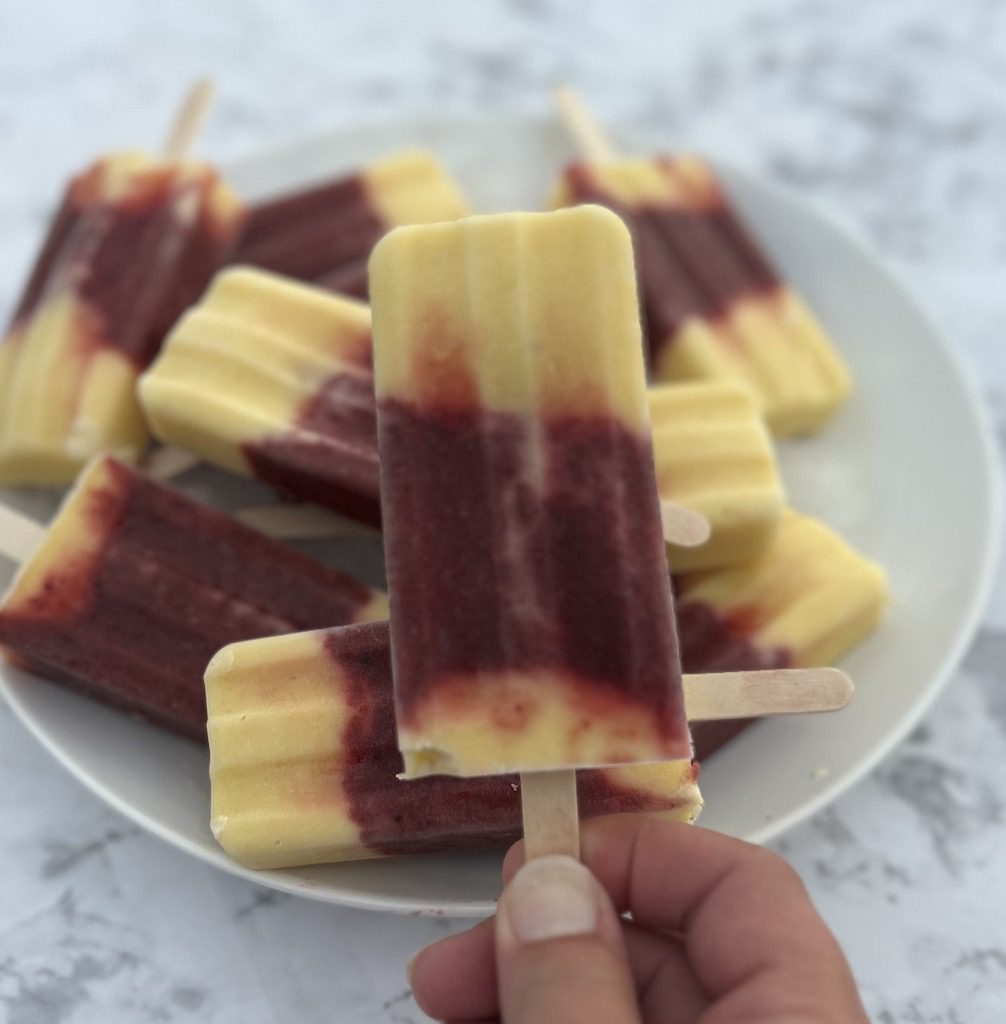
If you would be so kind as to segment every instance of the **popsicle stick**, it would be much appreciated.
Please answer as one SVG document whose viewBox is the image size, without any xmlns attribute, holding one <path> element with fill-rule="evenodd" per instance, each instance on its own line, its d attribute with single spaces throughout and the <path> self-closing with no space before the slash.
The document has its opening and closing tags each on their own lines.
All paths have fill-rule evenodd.
<svg viewBox="0 0 1006 1024">
<path fill-rule="evenodd" d="M 566 85 L 554 90 L 553 99 L 561 121 L 580 152 L 588 161 L 596 163 L 611 163 L 619 157 L 617 151 L 590 112 L 578 93 Z"/>
<path fill-rule="evenodd" d="M 849 704 L 854 692 L 853 682 L 846 674 L 836 668 L 806 668 L 684 675 L 683 682 L 687 718 L 693 722 L 790 714 L 825 712 L 838 710 Z"/>
<path fill-rule="evenodd" d="M 576 774 L 574 770 L 522 773 L 520 777 L 525 854 L 527 859 L 557 854 L 563 854 L 579 859 L 580 851 Z"/>
<path fill-rule="evenodd" d="M 196 81 L 187 92 L 174 118 L 162 151 L 164 157 L 169 160 L 183 160 L 191 151 L 204 125 L 215 99 L 216 89 L 212 79 L 204 78 Z"/>
<path fill-rule="evenodd" d="M 234 514 L 239 520 L 276 539 L 297 539 L 330 538 L 357 536 L 376 536 L 378 531 L 371 527 L 339 516 L 317 506 L 305 505 L 270 505 L 243 509 Z"/>
<path fill-rule="evenodd" d="M 204 126 L 215 99 L 216 88 L 211 78 L 198 79 L 191 85 L 176 113 L 162 149 L 162 154 L 166 160 L 177 161 L 185 159 L 191 152 Z M 171 479 L 198 465 L 201 460 L 191 453 L 169 447 L 157 449 L 146 461 L 144 467 L 149 474 L 159 479 Z"/>
<path fill-rule="evenodd" d="M 660 501 L 661 522 L 664 540 L 679 547 L 691 548 L 700 547 L 709 540 L 711 533 L 711 526 L 707 518 L 700 513 L 668 501 Z"/>
<path fill-rule="evenodd" d="M 46 532 L 45 527 L 29 517 L 8 506 L 0 504 L 0 553 L 19 564 L 26 560 L 41 542 Z"/>
</svg>

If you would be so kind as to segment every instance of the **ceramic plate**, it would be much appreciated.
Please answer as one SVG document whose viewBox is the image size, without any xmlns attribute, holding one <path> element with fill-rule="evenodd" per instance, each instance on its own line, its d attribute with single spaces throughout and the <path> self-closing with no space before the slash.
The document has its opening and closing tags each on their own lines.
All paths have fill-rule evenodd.
<svg viewBox="0 0 1006 1024">
<path fill-rule="evenodd" d="M 916 722 L 959 660 L 976 627 L 996 563 L 1000 494 L 990 433 L 977 397 L 952 347 L 910 294 L 858 237 L 789 192 L 715 160 L 726 187 L 788 279 L 808 298 L 852 367 L 857 386 L 850 402 L 820 436 L 780 446 L 784 476 L 792 504 L 826 521 L 889 572 L 893 600 L 884 626 L 843 663 L 859 685 L 855 702 L 842 714 L 760 722 L 714 758 L 703 771 L 704 825 L 753 840 L 766 841 L 825 805 L 873 766 Z M 196 746 L 5 667 L 0 686 L 23 722 L 68 770 L 114 807 L 149 830 L 207 862 L 267 886 L 335 903 L 386 910 L 466 916 L 490 913 L 498 887 L 499 855 L 419 857 L 273 872 L 251 872 L 234 865 L 215 844 L 208 826 L 207 754 Z M 385 123 L 340 133 L 236 163 L 224 170 L 246 196 L 256 197 L 324 177 L 408 145 L 425 145 L 440 152 L 481 209 L 538 208 L 569 150 L 557 126 L 544 120 L 486 121 Z M 337 562 L 379 579 L 379 548 L 370 542 L 330 547 Z M 192 486 L 231 504 L 253 495 L 254 488 L 205 470 Z M 52 510 L 52 495 L 7 496 L 41 516 Z M 642 153 L 660 148 L 660 140 L 624 139 Z"/>
</svg>

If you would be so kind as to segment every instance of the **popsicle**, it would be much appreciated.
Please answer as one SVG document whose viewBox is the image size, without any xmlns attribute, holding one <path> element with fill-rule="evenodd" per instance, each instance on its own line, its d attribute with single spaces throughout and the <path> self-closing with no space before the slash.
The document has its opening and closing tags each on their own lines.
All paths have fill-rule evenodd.
<svg viewBox="0 0 1006 1024">
<path fill-rule="evenodd" d="M 166 331 L 184 308 L 194 301 L 234 246 L 244 213 L 236 197 L 210 166 L 185 159 L 175 151 L 160 158 L 132 151 L 100 159 L 71 181 L 0 346 L 0 482 L 7 484 L 58 484 L 71 481 L 90 456 L 104 449 L 134 460 L 144 449 L 148 435 L 135 395 L 136 378 L 156 353 Z M 176 150 L 187 145 L 205 98 L 198 88 L 169 144 Z"/>
<path fill-rule="evenodd" d="M 402 853 L 417 853 L 495 846 L 516 837 L 520 830 L 520 796 L 516 775 L 472 779 L 429 777 L 407 782 L 395 778 L 403 766 L 396 742 L 387 622 L 235 644 L 215 656 L 206 673 L 212 788 L 211 824 L 218 840 L 237 861 L 255 868 L 272 868 Z M 662 764 L 601 769 L 579 773 L 578 787 L 584 815 L 636 810 L 657 812 L 677 820 L 693 820 L 701 805 L 694 768 L 687 760 Z"/>
<path fill-rule="evenodd" d="M 783 513 L 784 495 L 772 444 L 753 397 L 744 386 L 727 380 L 651 386 L 648 392 L 658 490 L 662 498 L 701 514 L 710 523 L 711 535 L 707 543 L 689 548 L 668 544 L 668 559 L 673 573 L 734 564 L 757 557 L 770 545 Z"/>
<path fill-rule="evenodd" d="M 395 230 L 377 244 L 370 267 L 385 554 L 389 581 L 398 736 L 407 778 L 439 773 L 472 776 L 690 758 L 657 496 L 630 236 L 618 217 L 599 207 L 584 206 L 548 214 L 505 214 Z"/>
<path fill-rule="evenodd" d="M 159 359 L 140 381 L 139 392 L 145 414 L 155 436 L 232 471 L 257 478 L 297 498 L 315 502 L 375 527 L 380 523 L 377 444 L 371 360 L 370 311 L 364 304 L 270 273 L 248 268 L 232 268 L 219 273 L 202 301 L 182 317 L 170 335 Z"/>
<path fill-rule="evenodd" d="M 332 290 L 365 299 L 367 295 L 367 260 L 376 241 L 394 226 L 458 219 L 469 212 L 468 204 L 457 184 L 433 154 L 423 151 L 406 151 L 377 162 L 359 172 L 253 206 L 234 260 L 323 285 Z"/>
<path fill-rule="evenodd" d="M 207 668 L 206 683 L 211 764 L 211 823 L 218 840 L 234 858 L 251 867 L 270 868 L 406 853 L 420 853 L 493 846 L 513 840 L 520 830 L 520 785 L 515 775 L 464 779 L 444 776 L 399 781 L 402 759 L 396 745 L 388 623 L 372 623 L 233 644 L 221 651 Z M 685 676 L 686 704 L 690 720 L 721 715 L 791 713 L 839 708 L 850 698 L 848 679 L 829 670 L 800 676 L 755 673 L 744 676 L 745 692 L 729 685 L 735 677 Z M 686 760 L 580 771 L 576 782 L 583 815 L 634 811 L 652 813 L 682 821 L 693 821 L 702 806 L 693 764 Z M 762 684 L 755 691 L 768 699 L 753 703 L 748 695 L 753 677 Z"/>
<path fill-rule="evenodd" d="M 155 482 L 113 458 L 102 457 L 85 469 L 47 532 L 36 526 L 38 549 L 26 560 L 0 606 L 0 640 L 17 662 L 80 692 L 195 738 L 205 738 L 206 711 L 202 675 L 212 654 L 232 641 L 386 617 L 385 595 L 172 489 Z M 3 535 L 7 554 L 25 553 L 34 523 L 14 522 L 21 534 L 8 529 L 14 513 L 3 508 Z"/>
<path fill-rule="evenodd" d="M 787 509 L 771 543 L 759 557 L 740 565 L 683 574 L 675 577 L 676 611 L 682 661 L 686 671 L 697 672 L 824 666 L 834 662 L 873 631 L 880 622 L 889 596 L 884 570 L 855 551 L 839 535 L 819 521 Z M 693 726 L 696 758 L 703 761 L 747 724 L 740 715 L 737 719 Z"/>
<path fill-rule="evenodd" d="M 139 381 L 140 402 L 152 431 L 159 439 L 229 470 L 261 480 L 288 496 L 315 503 L 374 529 L 380 525 L 380 501 L 369 309 L 360 303 L 255 268 L 230 268 L 219 273 L 201 302 L 182 317 L 166 341 L 160 357 Z M 309 507 L 276 506 L 274 510 L 248 510 L 248 514 L 273 524 L 279 520 L 288 536 L 323 535 L 347 530 L 344 522 L 327 521 Z M 709 524 L 689 508 L 667 509 L 667 537 L 675 539 L 677 552 L 707 540 Z"/>
<path fill-rule="evenodd" d="M 780 277 L 736 213 L 707 163 L 695 157 L 619 158 L 590 117 L 576 95 L 562 89 L 556 96 L 564 119 L 580 145 L 585 159 L 566 168 L 553 197 L 553 204 L 600 203 L 616 211 L 631 228 L 636 248 L 651 370 L 658 380 L 738 379 L 752 389 L 773 432 L 781 436 L 811 432 L 821 426 L 845 400 L 852 382 L 841 356 L 803 300 Z"/>
</svg>

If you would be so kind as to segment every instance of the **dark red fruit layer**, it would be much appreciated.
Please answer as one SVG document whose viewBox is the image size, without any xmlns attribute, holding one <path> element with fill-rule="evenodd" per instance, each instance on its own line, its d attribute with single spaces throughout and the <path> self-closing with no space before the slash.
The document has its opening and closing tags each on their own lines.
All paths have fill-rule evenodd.
<svg viewBox="0 0 1006 1024">
<path fill-rule="evenodd" d="M 588 166 L 571 165 L 565 175 L 574 203 L 596 203 L 607 206 L 622 217 L 633 235 L 651 361 L 655 359 L 689 317 L 712 319 L 724 315 L 739 298 L 770 292 L 780 286 L 776 274 L 733 211 L 725 204 L 704 208 L 646 206 L 630 208 L 614 200 L 594 183 Z"/>
<path fill-rule="evenodd" d="M 113 461 L 114 483 L 88 496 L 87 519 L 105 540 L 95 561 L 54 567 L 40 592 L 30 601 L 0 608 L 0 640 L 43 672 L 95 697 L 193 737 L 205 738 L 204 669 L 214 653 L 230 642 L 350 622 L 371 596 L 369 589 L 341 573 L 248 528 L 227 516 Z"/>
<path fill-rule="evenodd" d="M 768 648 L 755 645 L 751 639 L 752 616 L 737 615 L 725 617 L 709 604 L 678 595 L 676 602 L 677 624 L 683 671 L 687 673 L 700 673 L 784 668 L 792 666 L 792 653 L 783 647 Z M 695 758 L 701 763 L 751 723 L 752 719 L 736 719 L 691 724 Z"/>
<path fill-rule="evenodd" d="M 233 262 L 250 264 L 303 280 L 323 283 L 337 291 L 344 291 L 362 298 L 366 296 L 366 262 L 374 245 L 388 229 L 372 205 L 363 178 L 354 175 L 281 197 L 253 207 Z"/>
<path fill-rule="evenodd" d="M 452 849 L 489 847 L 509 843 L 519 836 L 521 828 L 519 785 L 516 775 L 464 780 L 443 776 L 407 781 L 395 778 L 404 768 L 397 744 L 392 694 L 389 629 L 386 622 L 329 630 L 325 646 L 347 681 L 346 697 L 353 715 L 340 740 L 341 754 L 348 766 L 337 773 L 365 845 L 384 854 L 426 853 Z M 600 770 L 577 772 L 581 814 L 585 817 L 608 813 L 668 809 L 674 806 L 673 796 L 664 800 L 617 785 Z"/>
<path fill-rule="evenodd" d="M 70 184 L 17 307 L 11 327 L 22 324 L 50 294 L 75 293 L 92 314 L 88 344 L 121 350 L 143 370 L 156 356 L 164 337 L 182 311 L 198 299 L 209 279 L 231 252 L 240 223 L 223 225 L 211 216 L 205 199 L 217 180 L 212 174 L 180 184 L 170 166 L 156 167 L 137 176 L 128 198 L 110 204 L 100 195 L 101 167 L 98 163 Z M 187 210 L 193 192 L 200 198 L 191 220 Z"/>
<path fill-rule="evenodd" d="M 375 403 L 372 373 L 362 367 L 358 372 L 344 372 L 333 375 L 304 405 L 297 417 L 295 430 L 243 446 L 243 450 L 254 476 L 283 493 L 301 500 L 314 502 L 368 525 L 379 527 L 381 521 Z"/>
<path fill-rule="evenodd" d="M 395 676 L 400 718 L 408 722 L 431 693 L 452 677 L 483 671 L 554 669 L 581 680 L 584 699 L 593 694 L 592 706 L 624 700 L 649 708 L 669 742 L 686 741 L 670 595 L 657 504 L 652 448 L 613 419 L 557 418 L 542 424 L 543 480 L 534 482 L 528 475 L 529 423 L 515 415 L 465 411 L 417 410 L 399 401 L 385 400 L 378 404 L 386 553 L 395 640 Z"/>
</svg>

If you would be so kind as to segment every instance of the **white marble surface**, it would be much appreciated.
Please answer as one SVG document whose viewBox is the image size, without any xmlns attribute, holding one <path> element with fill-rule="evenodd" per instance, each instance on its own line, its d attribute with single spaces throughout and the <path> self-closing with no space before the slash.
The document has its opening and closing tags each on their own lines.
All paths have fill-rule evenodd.
<svg viewBox="0 0 1006 1024">
<path fill-rule="evenodd" d="M 205 143 L 209 155 L 224 157 L 371 116 L 413 111 L 539 109 L 552 82 L 579 83 L 607 121 L 665 129 L 669 142 L 712 147 L 806 193 L 860 225 L 933 307 L 979 375 L 1006 443 L 1006 347 L 1002 340 L 1002 282 L 1006 267 L 1006 8 L 990 0 L 890 0 L 886 3 L 732 2 L 699 5 L 648 0 L 610 4 L 581 0 L 441 3 L 232 0 L 220 3 L 38 0 L 31 4 L 0 3 L 0 311 L 9 308 L 64 175 L 98 150 L 158 138 L 182 82 L 209 69 L 224 91 Z M 402 965 L 413 949 L 457 926 L 447 921 L 389 918 L 298 901 L 224 876 L 139 831 L 65 775 L 0 705 L 0 1021 L 12 1024 L 77 1024 L 185 1020 L 225 1023 L 421 1021 L 406 989 Z M 923 724 L 873 774 L 829 809 L 776 844 L 800 871 L 852 960 L 871 1014 L 881 1024 L 990 1024 L 1006 1018 L 1006 800 L 1006 579 L 1001 572 L 992 605 L 965 663 Z"/>
</svg>

